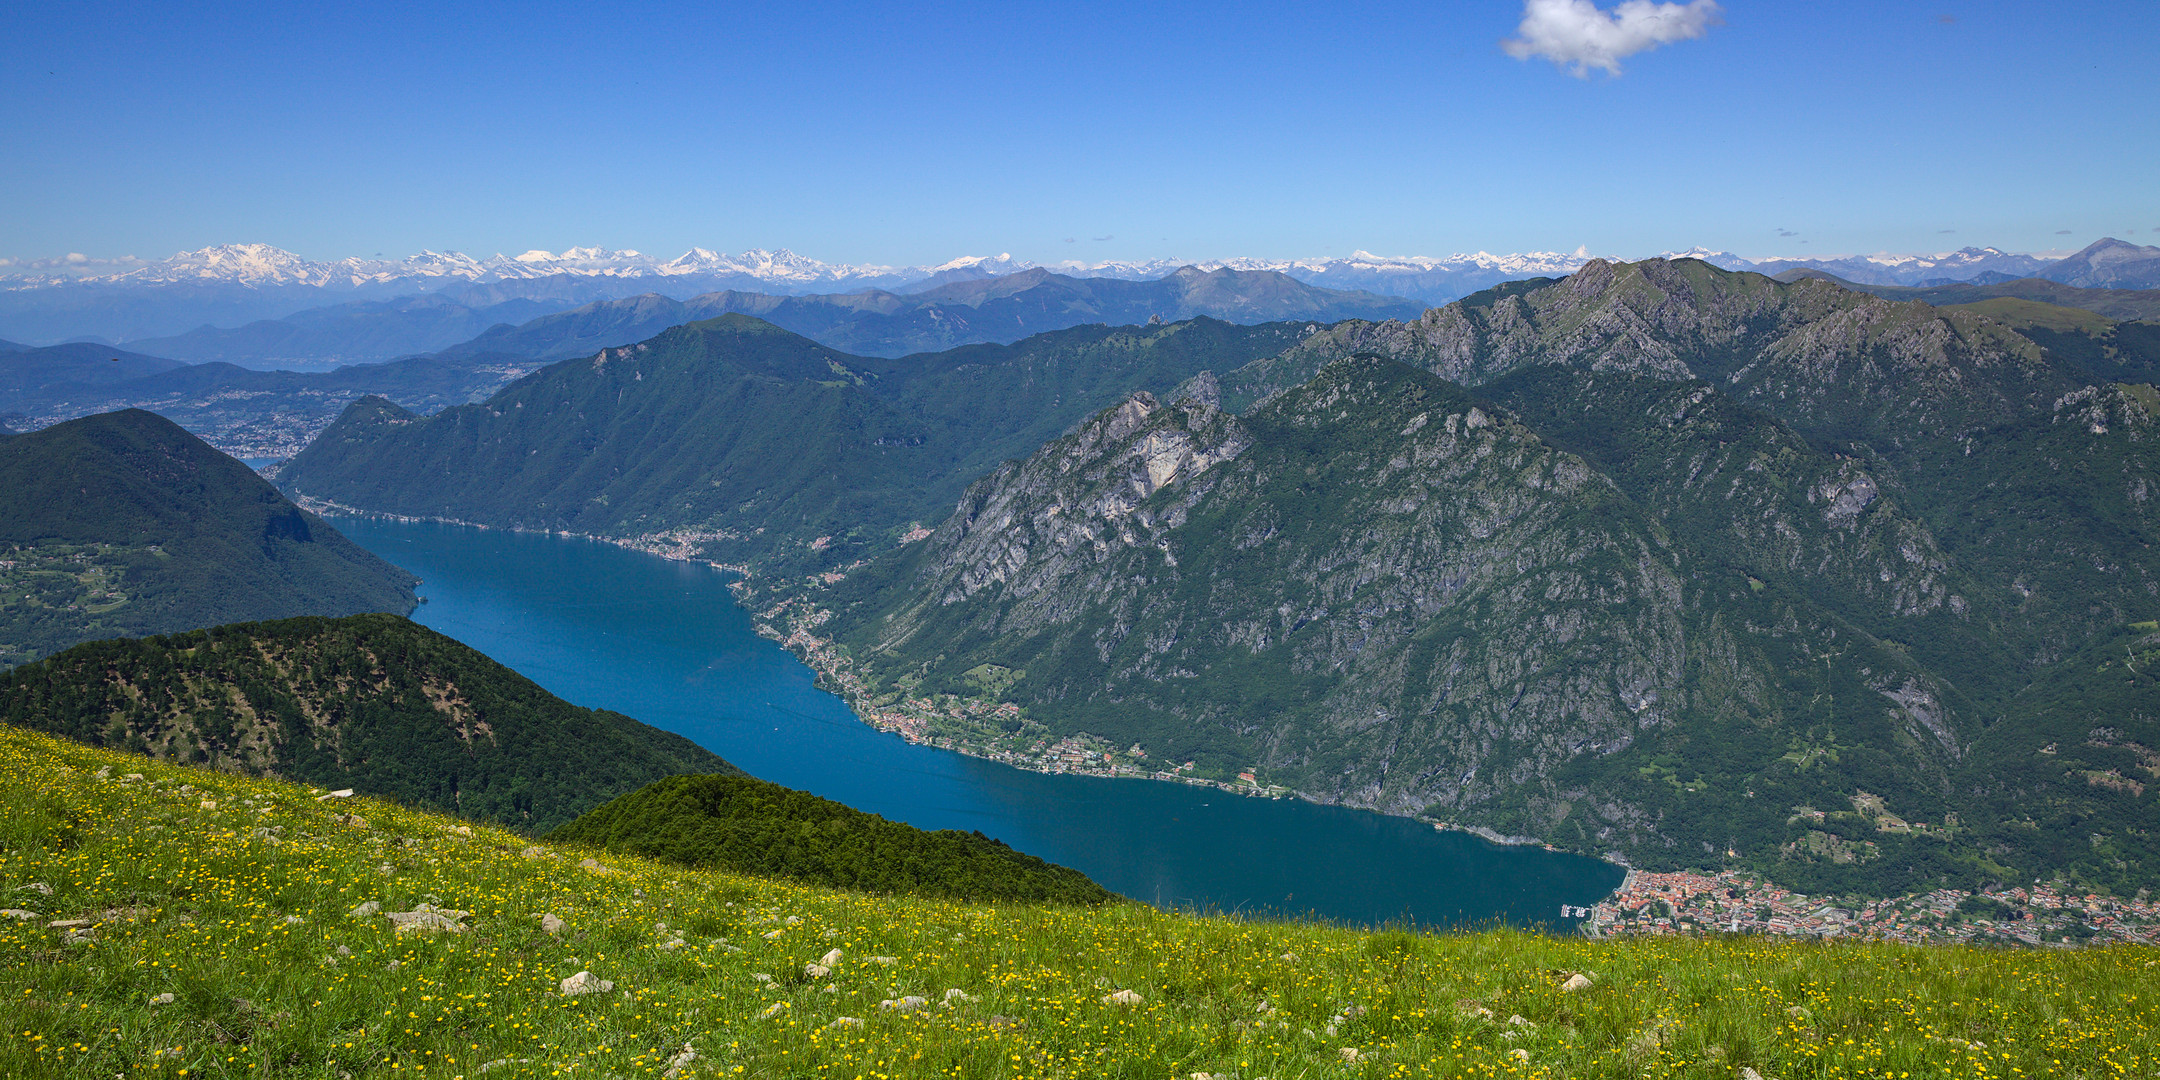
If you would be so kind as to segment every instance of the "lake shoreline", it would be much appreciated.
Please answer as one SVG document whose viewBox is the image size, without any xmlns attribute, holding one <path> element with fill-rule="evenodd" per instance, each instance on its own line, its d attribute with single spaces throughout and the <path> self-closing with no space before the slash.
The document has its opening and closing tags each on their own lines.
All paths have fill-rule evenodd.
<svg viewBox="0 0 2160 1080">
<path fill-rule="evenodd" d="M 1334 804 L 1252 781 L 1230 782 L 1184 775 L 1150 761 L 1147 768 L 1105 746 L 1090 750 L 1067 744 L 1056 757 L 989 752 L 931 728 L 929 710 L 888 702 L 884 710 L 850 690 L 851 679 L 830 644 L 813 632 L 822 619 L 801 594 L 760 612 L 749 569 L 698 557 L 697 534 L 681 531 L 623 538 L 549 530 L 505 528 L 443 518 L 363 512 L 311 499 L 310 511 L 405 525 L 429 524 L 488 533 L 580 540 L 722 572 L 711 599 L 723 588 L 745 634 L 783 647 L 774 654 L 808 672 L 816 689 L 837 699 L 832 722 L 900 735 L 904 743 L 998 764 L 1032 775 L 1167 780 L 1166 787 L 1203 788 L 1248 799 L 1291 801 L 1321 809 L 1359 812 L 1373 819 L 1432 826 L 1438 832 L 1475 837 L 1483 850 L 1536 849 L 1620 870 L 1618 885 L 1583 895 L 1584 904 L 1561 903 L 1562 921 L 1578 932 L 1597 937 L 1751 933 L 1786 937 L 1826 937 L 1936 943 L 1983 943 L 2052 948 L 2115 941 L 2160 942 L 2160 906 L 2144 900 L 2061 894 L 2048 887 L 1978 893 L 1947 890 L 1884 899 L 1813 897 L 1783 889 L 1731 868 L 1652 872 L 1483 829 Z M 947 717 L 981 725 L 1000 703 L 977 703 L 974 716 Z M 1550 923 L 1550 907 L 1513 916 Z M 459 575 L 450 572 L 439 584 L 456 585 Z M 781 609 L 802 606 L 791 618 Z"/>
</svg>

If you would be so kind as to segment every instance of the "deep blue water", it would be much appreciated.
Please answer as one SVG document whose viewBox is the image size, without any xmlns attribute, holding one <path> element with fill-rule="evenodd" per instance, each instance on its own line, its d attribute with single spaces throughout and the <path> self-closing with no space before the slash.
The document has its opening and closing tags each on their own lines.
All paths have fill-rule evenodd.
<svg viewBox="0 0 2160 1080">
<path fill-rule="evenodd" d="M 840 699 L 814 687 L 811 670 L 752 629 L 747 613 L 733 603 L 725 573 L 578 539 L 341 517 L 335 524 L 356 542 L 424 579 L 415 619 L 486 653 L 576 704 L 615 710 L 690 738 L 757 776 L 928 829 L 978 830 L 1023 851 L 1078 869 L 1118 893 L 1164 907 L 1316 916 L 1341 923 L 1443 925 L 1499 920 L 1560 925 L 1559 905 L 1590 905 L 1619 885 L 1623 871 L 1599 860 L 1500 846 L 1403 819 L 1294 801 L 1257 799 L 1169 783 L 1034 773 L 904 741 L 861 724 Z"/>
</svg>

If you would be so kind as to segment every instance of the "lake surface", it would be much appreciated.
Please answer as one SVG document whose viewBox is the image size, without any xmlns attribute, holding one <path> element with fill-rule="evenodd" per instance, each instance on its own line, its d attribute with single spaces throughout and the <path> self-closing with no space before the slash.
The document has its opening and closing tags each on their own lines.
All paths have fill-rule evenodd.
<svg viewBox="0 0 2160 1080">
<path fill-rule="evenodd" d="M 1573 926 L 1557 917 L 1561 905 L 1589 906 L 1619 885 L 1623 870 L 1590 858 L 1495 845 L 1404 819 L 1289 800 L 1266 800 L 1164 782 L 1036 773 L 904 741 L 860 723 L 840 698 L 815 688 L 811 670 L 755 630 L 726 587 L 730 576 L 709 567 L 669 561 L 591 541 L 450 526 L 340 517 L 334 522 L 350 539 L 424 579 L 416 620 L 486 653 L 577 705 L 612 709 L 683 735 L 762 778 L 927 829 L 978 830 L 1025 852 L 1080 870 L 1112 890 L 1161 907 L 1312 916 L 1352 924 L 1401 923 L 1434 926 L 1492 921 Z"/>
</svg>

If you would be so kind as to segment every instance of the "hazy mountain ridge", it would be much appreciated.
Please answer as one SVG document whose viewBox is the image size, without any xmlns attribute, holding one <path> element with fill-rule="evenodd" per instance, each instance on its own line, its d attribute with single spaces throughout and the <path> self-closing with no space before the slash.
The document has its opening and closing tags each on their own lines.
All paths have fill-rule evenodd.
<svg viewBox="0 0 2160 1080">
<path fill-rule="evenodd" d="M 435 293 L 476 309 L 519 300 L 567 307 L 654 291 L 678 300 L 717 291 L 798 295 L 880 289 L 906 293 L 1028 270 L 1034 265 L 1008 256 L 958 258 L 935 266 L 896 267 L 828 264 L 783 250 L 726 255 L 697 248 L 669 261 L 636 252 L 587 248 L 478 259 L 458 253 L 423 252 L 404 260 L 349 259 L 317 263 L 263 244 L 220 245 L 159 260 L 78 268 L 26 262 L 0 268 L 0 336 L 48 342 L 88 335 L 118 342 L 180 335 L 205 325 L 232 327 L 336 303 Z M 1153 280 L 1188 264 L 1202 270 L 1273 271 L 1314 286 L 1406 297 L 1425 304 L 1441 304 L 1512 279 L 1571 274 L 1592 257 L 1580 248 L 1575 253 L 1461 254 L 1446 257 L 1382 256 L 1363 251 L 1340 257 L 1293 259 L 1248 258 L 1088 262 L 1071 260 L 1042 267 L 1071 277 Z M 2062 261 L 1978 247 L 1940 254 L 1750 259 L 1724 252 L 1686 251 L 1728 269 L 1766 272 L 1810 267 L 1869 284 L 1917 286 L 1952 279 L 2040 276 L 2119 288 L 2160 287 L 2152 250 L 2107 238 Z"/>
<path fill-rule="evenodd" d="M 1422 307 L 1398 298 L 1315 288 L 1270 271 L 1197 270 L 1187 266 L 1150 281 L 1075 278 L 1036 268 L 1000 276 L 951 282 L 905 295 L 878 290 L 835 295 L 786 296 L 721 291 L 678 302 L 658 294 L 602 302 L 487 333 L 449 352 L 473 350 L 512 352 L 553 360 L 643 340 L 671 326 L 733 313 L 749 314 L 842 351 L 868 356 L 894 357 L 978 343 L 1008 344 L 1033 335 L 1083 324 L 1132 325 L 1205 316 L 1243 324 L 1303 319 L 1330 323 L 1346 317 L 1413 317 Z"/>
<path fill-rule="evenodd" d="M 27 431 L 98 413 L 133 408 L 149 410 L 174 421 L 222 451 L 238 457 L 279 458 L 298 452 L 357 397 L 381 394 L 412 410 L 430 412 L 482 396 L 541 366 L 537 361 L 497 354 L 462 355 L 452 358 L 418 357 L 383 363 L 349 365 L 325 372 L 263 371 L 220 362 L 189 364 L 77 343 L 0 355 L 0 414 Z"/>
</svg>

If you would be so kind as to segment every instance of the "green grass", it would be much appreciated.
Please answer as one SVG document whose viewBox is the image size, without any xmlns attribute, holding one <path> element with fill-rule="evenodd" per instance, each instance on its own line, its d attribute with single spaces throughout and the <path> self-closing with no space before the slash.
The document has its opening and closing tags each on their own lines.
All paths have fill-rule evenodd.
<svg viewBox="0 0 2160 1080">
<path fill-rule="evenodd" d="M 687 1043 L 701 1056 L 689 1074 L 758 1077 L 1123 1077 L 1668 1076 L 1735 1077 L 1743 1067 L 1780 1080 L 1838 1076 L 2149 1076 L 2159 1064 L 2151 1000 L 2160 990 L 2160 951 L 2144 948 L 2020 952 L 1752 939 L 1588 941 L 1502 930 L 1434 936 L 1167 914 L 1136 904 L 1051 908 L 884 898 L 606 857 L 607 869 L 581 868 L 578 849 L 529 850 L 526 837 L 362 799 L 320 801 L 293 785 L 171 766 L 0 727 L 0 903 L 39 912 L 34 921 L 0 920 L 0 1075 L 30 1077 L 426 1076 L 487 1077 L 659 1076 Z M 366 900 L 399 911 L 423 902 L 470 912 L 463 933 L 394 933 L 386 919 L 348 914 Z M 560 980 L 584 970 L 615 983 L 611 992 L 560 997 Z M 95 940 L 69 943 L 47 920 L 96 919 Z M 912 994 L 930 1003 L 904 1014 L 878 1005 Z M 803 974 L 830 949 L 843 952 L 824 977 Z M 1578 970 L 1595 983 L 1571 994 L 1560 984 Z M 558 935 L 541 930 L 541 912 L 566 921 Z M 1104 1002 L 1121 989 L 1140 995 L 1136 1005 Z"/>
</svg>

